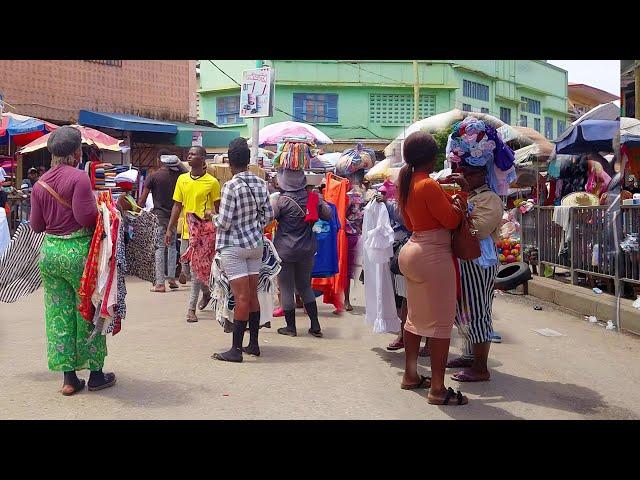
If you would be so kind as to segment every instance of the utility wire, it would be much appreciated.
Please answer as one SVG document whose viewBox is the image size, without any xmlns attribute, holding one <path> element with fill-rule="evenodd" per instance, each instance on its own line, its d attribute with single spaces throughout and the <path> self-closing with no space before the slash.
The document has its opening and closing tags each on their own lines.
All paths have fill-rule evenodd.
<svg viewBox="0 0 640 480">
<path fill-rule="evenodd" d="M 351 127 L 347 126 L 329 126 L 329 128 L 344 129 L 362 129 L 367 131 L 373 135 L 377 138 L 383 140 L 390 141 L 392 140 L 382 137 L 381 137 L 367 127 L 359 125 Z M 303 118 L 297 117 L 286 111 L 274 105 L 273 109 L 285 115 L 294 120 L 314 125 L 314 122 L 308 122 Z M 212 61 L 208 60 L 210 63 L 224 75 L 236 84 L 236 85 L 241 86 L 235 79 L 228 74 Z"/>
</svg>

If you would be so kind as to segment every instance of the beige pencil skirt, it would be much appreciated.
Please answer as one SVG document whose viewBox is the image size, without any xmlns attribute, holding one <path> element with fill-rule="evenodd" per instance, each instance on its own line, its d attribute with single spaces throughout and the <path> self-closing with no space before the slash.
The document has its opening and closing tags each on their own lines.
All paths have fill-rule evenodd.
<svg viewBox="0 0 640 480">
<path fill-rule="evenodd" d="M 408 314 L 404 329 L 416 335 L 433 338 L 450 338 L 456 311 L 456 274 L 451 247 L 451 231 L 444 229 L 415 232 L 399 253 L 399 266 L 406 279 Z"/>
</svg>

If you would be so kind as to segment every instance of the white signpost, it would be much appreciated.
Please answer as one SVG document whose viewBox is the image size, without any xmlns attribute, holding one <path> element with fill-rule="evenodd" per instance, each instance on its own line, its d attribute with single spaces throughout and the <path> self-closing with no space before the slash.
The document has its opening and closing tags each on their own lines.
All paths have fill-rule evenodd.
<svg viewBox="0 0 640 480">
<path fill-rule="evenodd" d="M 262 67 L 262 61 L 256 61 L 257 69 L 243 71 L 242 85 L 240 91 L 240 109 L 239 116 L 242 118 L 253 118 L 252 134 L 251 163 L 258 164 L 259 130 L 260 118 L 272 116 L 273 108 L 273 70 L 269 67 Z"/>
</svg>

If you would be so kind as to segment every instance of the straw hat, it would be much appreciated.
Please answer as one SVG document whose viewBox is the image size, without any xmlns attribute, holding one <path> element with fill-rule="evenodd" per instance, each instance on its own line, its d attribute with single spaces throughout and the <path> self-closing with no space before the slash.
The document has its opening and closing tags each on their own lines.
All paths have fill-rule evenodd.
<svg viewBox="0 0 640 480">
<path fill-rule="evenodd" d="M 578 207 L 593 206 L 597 206 L 600 204 L 599 199 L 596 195 L 584 192 L 574 192 L 564 197 L 561 201 L 561 206 Z"/>
</svg>

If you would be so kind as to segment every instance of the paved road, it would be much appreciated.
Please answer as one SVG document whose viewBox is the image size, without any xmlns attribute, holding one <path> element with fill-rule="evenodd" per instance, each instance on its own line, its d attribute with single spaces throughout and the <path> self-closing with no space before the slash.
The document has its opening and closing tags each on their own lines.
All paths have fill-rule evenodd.
<svg viewBox="0 0 640 480">
<path fill-rule="evenodd" d="M 460 389 L 471 398 L 468 407 L 436 407 L 426 403 L 426 392 L 404 391 L 399 388 L 404 360 L 403 352 L 387 352 L 384 347 L 394 336 L 373 334 L 363 323 L 363 307 L 356 307 L 355 313 L 336 318 L 325 305 L 320 310 L 325 339 L 317 339 L 306 334 L 308 319 L 299 318 L 301 336 L 294 338 L 279 336 L 274 330 L 285 322 L 277 318 L 272 330 L 262 329 L 262 358 L 247 357 L 244 364 L 226 364 L 210 359 L 211 353 L 227 348 L 230 339 L 207 311 L 198 324 L 187 324 L 184 319 L 188 288 L 165 294 L 150 294 L 146 284 L 136 279 L 128 279 L 128 315 L 121 333 L 108 339 L 109 351 L 105 370 L 118 373 L 118 385 L 101 392 L 86 392 L 70 397 L 60 396 L 61 375 L 46 370 L 42 291 L 13 305 L 0 304 L 0 419 L 432 419 L 635 419 L 640 417 L 640 339 L 608 331 L 544 304 L 541 312 L 532 310 L 534 299 L 504 295 L 498 296 L 494 305 L 496 329 L 502 334 L 504 343 L 493 346 L 491 357 L 492 379 L 489 383 L 463 384 Z M 531 330 L 547 327 L 563 333 L 563 337 L 544 337 Z M 355 305 L 364 305 L 362 288 L 357 287 Z M 429 359 L 420 359 L 422 372 L 428 374 Z M 460 339 L 453 339 L 452 355 L 459 352 Z M 456 389 L 457 382 L 448 381 Z"/>
</svg>

